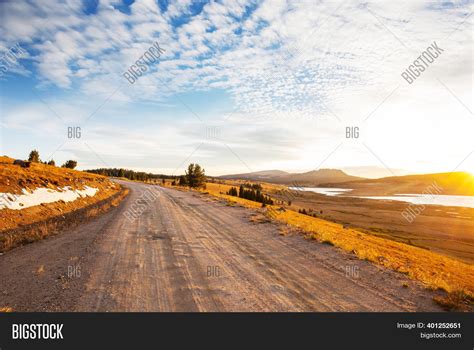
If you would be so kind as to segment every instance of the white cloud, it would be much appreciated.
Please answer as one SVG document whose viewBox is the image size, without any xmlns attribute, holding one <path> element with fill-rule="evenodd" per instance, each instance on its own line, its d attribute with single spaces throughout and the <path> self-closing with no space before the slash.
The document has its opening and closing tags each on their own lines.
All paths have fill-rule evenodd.
<svg viewBox="0 0 474 350">
<path fill-rule="evenodd" d="M 237 111 L 229 123 L 241 134 L 229 136 L 229 143 L 261 168 L 267 165 L 304 168 L 328 154 L 339 140 L 347 123 L 362 125 L 363 118 L 376 108 L 398 84 L 402 87 L 383 104 L 363 127 L 371 133 L 366 140 L 387 162 L 398 168 L 409 166 L 424 171 L 417 162 L 423 155 L 424 147 L 413 150 L 419 140 L 427 147 L 437 148 L 443 130 L 431 128 L 432 124 L 441 125 L 455 111 L 456 126 L 442 128 L 459 134 L 452 146 L 458 156 L 471 147 L 464 130 L 472 129 L 472 72 L 472 17 L 466 19 L 474 5 L 462 1 L 444 5 L 428 4 L 423 1 L 380 1 L 369 3 L 265 0 L 261 2 L 229 1 L 207 3 L 198 15 L 191 16 L 191 1 L 172 2 L 163 14 L 155 1 L 134 1 L 129 16 L 114 8 L 116 1 L 100 2 L 95 15 L 84 15 L 78 2 L 70 1 L 66 7 L 55 1 L 42 2 L 41 6 L 17 2 L 1 3 L 6 19 L 0 26 L 0 43 L 4 46 L 17 42 L 28 43 L 37 76 L 42 82 L 81 92 L 85 100 L 111 99 L 108 103 L 119 108 L 147 102 L 163 102 L 175 92 L 188 92 L 221 89 L 230 93 Z M 166 51 L 159 64 L 155 66 L 133 86 L 127 85 L 121 75 L 156 40 Z M 435 39 L 445 51 L 414 84 L 408 85 L 399 74 Z M 340 162 L 351 158 L 351 151 L 359 155 L 353 159 L 362 163 L 353 166 L 381 164 L 363 148 L 345 144 L 338 155 L 328 159 L 328 165 L 343 166 Z M 276 147 L 277 142 L 266 135 L 269 129 L 282 138 L 286 129 L 291 138 L 273 150 L 275 159 L 267 161 L 270 147 Z M 252 127 L 255 131 L 250 144 L 238 136 L 247 134 Z M 249 5 L 257 9 L 245 20 L 240 21 Z M 409 143 L 404 138 L 406 124 L 411 124 Z M 422 128 L 430 132 L 419 137 L 414 131 Z M 174 24 L 182 15 L 184 23 L 177 28 Z M 386 144 L 390 136 L 401 145 Z M 25 112 L 15 117 L 29 122 Z M 111 93 L 124 82 L 125 86 L 110 97 Z M 391 125 L 391 132 L 386 136 L 386 124 Z M 189 136 L 195 145 L 200 137 Z M 247 125 L 237 127 L 234 120 Z M 141 142 L 139 137 L 132 137 L 133 142 Z"/>
</svg>

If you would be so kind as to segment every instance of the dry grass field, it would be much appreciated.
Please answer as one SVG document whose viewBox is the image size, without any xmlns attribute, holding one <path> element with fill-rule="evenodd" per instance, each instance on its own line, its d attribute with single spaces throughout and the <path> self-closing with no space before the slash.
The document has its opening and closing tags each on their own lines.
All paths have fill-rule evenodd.
<svg viewBox="0 0 474 350">
<path fill-rule="evenodd" d="M 14 160 L 7 157 L 0 157 L 0 193 L 15 195 L 22 194 L 23 189 L 30 192 L 38 188 L 47 188 L 53 191 L 60 190 L 65 187 L 80 190 L 87 186 L 99 189 L 94 196 L 83 196 L 71 202 L 59 201 L 37 205 L 19 210 L 7 208 L 0 210 L 0 251 L 5 251 L 21 244 L 38 240 L 47 236 L 53 232 L 57 226 L 60 219 L 81 209 L 85 209 L 82 214 L 83 218 L 95 216 L 112 205 L 116 205 L 120 202 L 120 198 L 114 198 L 122 191 L 122 187 L 110 181 L 107 177 L 74 170 L 37 163 L 32 163 L 27 169 L 13 164 Z M 110 203 L 105 202 L 110 198 Z M 38 228 L 33 226 L 39 224 Z M 28 227 L 32 228 L 25 231 Z"/>
<path fill-rule="evenodd" d="M 238 186 L 245 181 L 226 180 L 222 183 L 206 183 L 206 189 L 200 191 L 246 207 L 260 210 L 262 214 L 301 230 L 306 238 L 335 246 L 348 252 L 355 254 L 358 258 L 367 260 L 407 275 L 411 278 L 422 282 L 430 289 L 440 289 L 450 293 L 450 298 L 454 295 L 461 295 L 469 299 L 474 298 L 474 265 L 434 252 L 390 239 L 378 236 L 376 232 L 372 233 L 368 230 L 361 230 L 349 228 L 345 225 L 319 218 L 301 214 L 293 210 L 278 210 L 281 205 L 268 206 L 264 209 L 260 203 L 224 194 L 233 186 Z M 268 194 L 283 190 L 285 186 L 269 184 L 262 184 L 264 191 Z"/>
</svg>

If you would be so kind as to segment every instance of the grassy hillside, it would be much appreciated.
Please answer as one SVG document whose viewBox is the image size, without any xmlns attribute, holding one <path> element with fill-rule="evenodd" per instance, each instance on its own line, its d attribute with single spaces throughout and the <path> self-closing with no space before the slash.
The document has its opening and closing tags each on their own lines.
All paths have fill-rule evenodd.
<svg viewBox="0 0 474 350">
<path fill-rule="evenodd" d="M 302 173 L 288 173 L 283 171 L 277 170 L 262 171 L 249 173 L 230 175 L 226 175 L 219 177 L 222 179 L 237 179 L 255 181 L 261 181 L 279 184 L 283 184 L 297 186 L 317 186 L 323 183 L 337 183 L 358 180 L 363 178 L 348 175 L 341 170 L 333 169 L 321 169 Z"/>
<path fill-rule="evenodd" d="M 83 196 L 75 200 L 68 202 L 62 200 L 50 203 L 45 203 L 18 210 L 7 208 L 0 209 L 0 251 L 4 251 L 23 243 L 40 239 L 52 233 L 53 227 L 58 227 L 58 221 L 53 224 L 44 225 L 35 229 L 32 225 L 43 223 L 55 218 L 64 218 L 69 214 L 84 208 L 88 208 L 99 203 L 103 203 L 100 208 L 98 207 L 85 212 L 83 217 L 97 215 L 104 207 L 104 202 L 122 191 L 121 187 L 113 183 L 106 177 L 74 170 L 37 163 L 32 163 L 27 169 L 13 164 L 14 160 L 8 157 L 2 156 L 0 160 L 0 200 L 6 203 L 6 196 L 11 202 L 15 195 L 20 195 L 25 191 L 30 192 L 39 188 L 46 188 L 52 191 L 59 191 L 66 187 L 75 190 L 82 190 L 87 186 L 98 190 L 94 196 Z M 27 228 L 32 227 L 28 233 L 22 232 L 16 232 Z"/>
<path fill-rule="evenodd" d="M 32 190 L 42 187 L 49 188 L 55 190 L 63 187 L 68 186 L 74 189 L 82 189 L 85 185 L 101 189 L 105 189 L 112 184 L 107 177 L 70 169 L 64 168 L 38 163 L 31 163 L 30 167 L 26 168 L 13 164 L 14 159 L 4 156 L 0 156 L 0 193 L 21 194 L 23 189 Z"/>
<path fill-rule="evenodd" d="M 474 266 L 427 250 L 381 237 L 354 229 L 346 228 L 342 225 L 306 215 L 301 214 L 291 210 L 279 211 L 277 206 L 269 206 L 261 209 L 262 204 L 233 196 L 229 196 L 225 194 L 234 184 L 228 184 L 206 183 L 206 189 L 202 191 L 240 205 L 258 210 L 264 215 L 300 229 L 305 233 L 307 238 L 333 245 L 353 254 L 360 258 L 405 274 L 411 278 L 422 282 L 428 287 L 434 289 L 441 289 L 451 293 L 458 293 L 469 298 L 474 298 Z M 264 190 L 269 191 L 280 188 L 280 186 L 268 184 L 264 184 Z"/>
<path fill-rule="evenodd" d="M 332 183 L 327 183 L 323 186 L 331 187 L 352 188 L 351 195 L 381 195 L 404 194 L 420 194 L 429 189 L 439 189 L 439 193 L 431 191 L 433 194 L 456 195 L 465 195 L 474 196 L 474 176 L 465 172 L 454 172 L 452 173 L 444 173 L 390 177 L 375 179 L 359 180 L 340 183 L 336 186 Z"/>
</svg>

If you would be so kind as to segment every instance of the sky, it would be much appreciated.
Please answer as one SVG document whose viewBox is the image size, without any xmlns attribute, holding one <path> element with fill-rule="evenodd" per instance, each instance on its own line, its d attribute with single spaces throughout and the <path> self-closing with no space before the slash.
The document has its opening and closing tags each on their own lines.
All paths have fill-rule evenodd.
<svg viewBox="0 0 474 350">
<path fill-rule="evenodd" d="M 46 1 L 1 1 L 0 48 L 1 129 L 0 154 L 23 159 L 35 148 L 43 160 L 54 159 L 58 165 L 69 159 L 78 160 L 78 168 L 120 167 L 157 173 L 181 174 L 190 162 L 202 164 L 209 176 L 274 169 L 299 172 L 328 168 L 342 169 L 351 175 L 377 177 L 421 173 L 464 171 L 474 173 L 473 58 L 473 1 L 356 1 L 262 0 L 181 1 L 150 0 Z M 401 75 L 433 43 L 442 50 L 411 84 Z M 155 57 L 146 62 L 146 71 L 131 83 L 124 74 L 147 52 L 155 52 Z M 74 137 L 67 130 L 81 130 Z"/>
</svg>

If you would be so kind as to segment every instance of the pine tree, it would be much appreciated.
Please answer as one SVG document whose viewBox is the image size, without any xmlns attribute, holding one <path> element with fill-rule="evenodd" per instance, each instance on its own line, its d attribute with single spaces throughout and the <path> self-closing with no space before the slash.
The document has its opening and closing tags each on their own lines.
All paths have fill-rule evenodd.
<svg viewBox="0 0 474 350">
<path fill-rule="evenodd" d="M 191 163 L 188 167 L 188 168 L 185 174 L 186 182 L 189 187 L 194 187 L 192 188 L 201 187 L 205 187 L 206 176 L 205 175 L 205 170 L 201 168 L 199 164 L 195 164 Z"/>
<path fill-rule="evenodd" d="M 40 163 L 40 159 L 39 152 L 35 149 L 36 150 L 32 150 L 29 155 L 28 161 L 36 163 Z"/>
<path fill-rule="evenodd" d="M 77 161 L 73 160 L 69 160 L 65 162 L 62 166 L 64 168 L 74 169 L 77 165 Z"/>
</svg>

